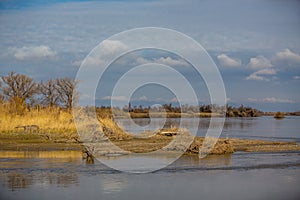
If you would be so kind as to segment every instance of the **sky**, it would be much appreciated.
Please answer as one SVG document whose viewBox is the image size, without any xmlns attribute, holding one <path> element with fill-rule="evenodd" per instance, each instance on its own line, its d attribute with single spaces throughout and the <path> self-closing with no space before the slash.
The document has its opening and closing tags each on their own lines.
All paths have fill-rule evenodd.
<svg viewBox="0 0 300 200">
<path fill-rule="evenodd" d="M 294 0 L 194 0 L 152 0 L 148 1 L 126 0 L 104 0 L 100 1 L 60 0 L 49 1 L 41 0 L 0 0 L 0 76 L 6 75 L 11 71 L 25 74 L 32 77 L 37 81 L 66 76 L 75 78 L 80 65 L 89 52 L 101 42 L 113 35 L 133 28 L 146 27 L 160 27 L 172 29 L 183 33 L 200 43 L 216 64 L 224 81 L 228 104 L 234 105 L 242 105 L 251 106 L 266 111 L 291 111 L 300 110 L 300 1 Z M 97 103 L 105 104 L 112 99 L 108 89 L 123 68 L 133 63 L 143 63 L 147 60 L 156 63 L 165 64 L 181 70 L 189 80 L 198 83 L 197 94 L 202 103 L 208 102 L 206 85 L 200 77 L 194 79 L 192 70 L 184 70 L 187 64 L 182 58 L 168 53 L 149 51 L 141 51 L 129 55 L 124 59 L 116 63 L 108 73 L 109 78 L 98 86 L 104 91 L 97 92 Z M 163 88 L 158 89 L 155 85 L 151 87 L 144 87 L 144 93 L 141 88 L 131 97 L 139 103 L 148 104 L 167 102 L 173 102 L 175 96 Z M 117 43 L 113 43 L 107 47 L 109 51 L 125 47 Z M 126 101 L 125 96 L 113 97 L 121 105 Z"/>
</svg>

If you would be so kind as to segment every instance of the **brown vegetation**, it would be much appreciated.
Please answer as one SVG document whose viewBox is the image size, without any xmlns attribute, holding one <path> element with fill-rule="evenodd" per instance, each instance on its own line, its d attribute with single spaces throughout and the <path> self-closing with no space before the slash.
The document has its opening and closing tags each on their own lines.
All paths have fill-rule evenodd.
<svg viewBox="0 0 300 200">
<path fill-rule="evenodd" d="M 283 119 L 285 117 L 283 113 L 279 112 L 276 112 L 274 116 L 275 119 Z"/>
<path fill-rule="evenodd" d="M 234 148 L 234 151 L 238 151 L 255 152 L 271 152 L 290 151 L 300 151 L 300 146 L 295 142 L 289 142 L 275 141 L 255 140 L 251 140 L 232 138 L 234 139 L 230 139 Z"/>
</svg>

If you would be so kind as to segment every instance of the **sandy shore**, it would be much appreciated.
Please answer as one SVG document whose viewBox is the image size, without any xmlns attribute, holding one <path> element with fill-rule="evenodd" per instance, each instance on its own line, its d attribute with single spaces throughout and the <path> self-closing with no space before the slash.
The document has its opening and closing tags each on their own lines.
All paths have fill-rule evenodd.
<svg viewBox="0 0 300 200">
<path fill-rule="evenodd" d="M 25 135 L 20 133 L 18 134 L 0 134 L 0 150 L 25 151 L 58 151 L 62 150 L 69 151 L 80 151 L 84 150 L 83 144 L 75 141 L 66 140 L 62 139 L 53 141 L 46 138 L 40 135 L 30 134 Z M 279 152 L 300 151 L 300 146 L 296 144 L 296 142 L 271 141 L 261 140 L 253 140 L 232 138 L 228 139 L 220 138 L 217 142 L 210 154 L 224 154 L 238 152 Z M 168 145 L 172 141 L 174 136 L 154 135 L 153 137 L 145 138 L 131 138 L 123 140 L 119 140 L 113 141 L 114 144 L 129 152 L 141 153 L 150 152 L 160 149 Z M 202 146 L 203 138 L 197 136 L 185 153 L 188 154 L 198 154 L 199 150 Z M 174 145 L 172 149 L 168 149 L 168 151 L 180 151 L 183 149 L 178 145 Z"/>
</svg>

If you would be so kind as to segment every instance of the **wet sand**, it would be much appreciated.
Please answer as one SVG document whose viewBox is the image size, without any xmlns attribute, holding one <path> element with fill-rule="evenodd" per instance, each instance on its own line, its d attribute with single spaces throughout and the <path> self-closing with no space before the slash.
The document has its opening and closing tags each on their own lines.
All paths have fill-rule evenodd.
<svg viewBox="0 0 300 200">
<path fill-rule="evenodd" d="M 80 151 L 84 150 L 84 144 L 74 141 L 65 140 L 61 139 L 56 141 L 48 140 L 41 136 L 36 135 L 24 137 L 24 134 L 0 134 L 0 150 L 3 151 L 7 150 L 14 151 Z M 238 152 L 291 152 L 300 151 L 300 146 L 295 142 L 291 142 L 259 140 L 255 140 L 231 138 L 227 139 L 223 138 L 219 138 L 213 150 L 209 154 L 218 154 L 216 155 Z M 131 138 L 124 140 L 119 140 L 113 141 L 116 145 L 125 150 L 131 152 L 140 153 L 151 152 L 163 148 L 171 142 L 174 136 L 161 136 L 157 135 L 149 138 Z M 186 154 L 197 154 L 202 145 L 204 137 L 196 137 L 190 147 L 186 152 Z M 180 151 L 180 148 L 168 149 L 171 151 Z"/>
</svg>

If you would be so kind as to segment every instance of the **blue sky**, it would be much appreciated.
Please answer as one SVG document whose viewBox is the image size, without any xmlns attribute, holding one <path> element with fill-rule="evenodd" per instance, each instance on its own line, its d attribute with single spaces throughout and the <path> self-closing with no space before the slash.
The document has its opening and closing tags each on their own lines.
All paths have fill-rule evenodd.
<svg viewBox="0 0 300 200">
<path fill-rule="evenodd" d="M 27 74 L 37 80 L 68 76 L 75 77 L 81 62 L 90 51 L 102 41 L 112 35 L 132 28 L 153 26 L 173 29 L 181 32 L 193 38 L 201 44 L 208 52 L 217 65 L 223 77 L 229 104 L 237 105 L 242 104 L 256 107 L 263 110 L 300 110 L 300 94 L 299 90 L 300 74 L 300 2 L 295 0 L 230 0 L 226 1 L 210 0 L 195 0 L 129 1 L 80 1 L 64 0 L 47 1 L 31 0 L 24 1 L 10 0 L 0 0 L 0 75 L 5 75 L 11 71 Z M 166 55 L 158 55 L 140 54 L 141 58 L 174 64 L 179 58 Z M 137 93 L 136 99 L 152 102 L 158 101 L 158 96 L 149 90 L 147 94 Z M 104 102 L 109 99 L 109 93 L 96 95 L 98 99 Z M 199 87 L 199 93 L 205 93 L 205 87 Z M 165 102 L 172 100 L 164 97 Z M 207 101 L 203 97 L 203 102 Z"/>
</svg>

